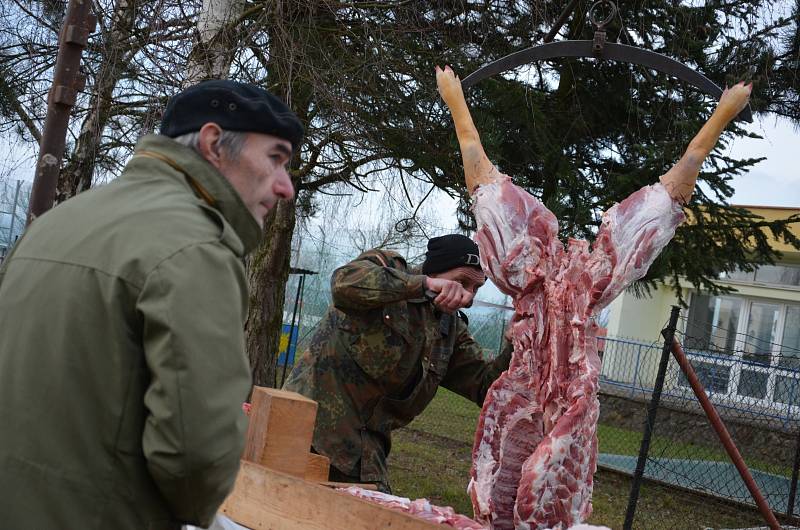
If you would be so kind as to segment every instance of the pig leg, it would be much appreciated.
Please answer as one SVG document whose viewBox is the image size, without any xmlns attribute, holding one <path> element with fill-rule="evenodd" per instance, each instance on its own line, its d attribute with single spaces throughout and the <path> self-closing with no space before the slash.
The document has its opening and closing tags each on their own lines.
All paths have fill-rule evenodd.
<svg viewBox="0 0 800 530">
<path fill-rule="evenodd" d="M 703 162 L 715 146 L 723 130 L 738 114 L 747 105 L 752 88 L 752 83 L 746 86 L 743 82 L 725 90 L 713 114 L 690 143 L 685 153 L 675 166 L 666 173 L 660 179 L 672 198 L 682 203 L 686 203 L 691 198 L 699 172 Z"/>
<path fill-rule="evenodd" d="M 453 118 L 462 156 L 466 183 L 468 191 L 472 194 L 477 186 L 491 183 L 500 176 L 499 172 L 489 160 L 485 153 L 481 144 L 479 135 L 475 127 L 465 101 L 460 80 L 448 65 L 443 70 L 436 66 L 436 75 L 439 92 L 450 111 Z"/>
</svg>

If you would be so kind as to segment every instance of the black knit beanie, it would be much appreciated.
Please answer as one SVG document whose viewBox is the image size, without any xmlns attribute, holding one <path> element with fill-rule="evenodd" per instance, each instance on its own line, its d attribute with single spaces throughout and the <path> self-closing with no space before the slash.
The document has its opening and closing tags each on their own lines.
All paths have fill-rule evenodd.
<svg viewBox="0 0 800 530">
<path fill-rule="evenodd" d="M 426 256 L 422 269 L 422 274 L 429 274 L 441 272 L 464 266 L 471 266 L 481 269 L 478 245 L 468 237 L 458 234 L 452 234 L 433 238 L 428 241 Z"/>
</svg>

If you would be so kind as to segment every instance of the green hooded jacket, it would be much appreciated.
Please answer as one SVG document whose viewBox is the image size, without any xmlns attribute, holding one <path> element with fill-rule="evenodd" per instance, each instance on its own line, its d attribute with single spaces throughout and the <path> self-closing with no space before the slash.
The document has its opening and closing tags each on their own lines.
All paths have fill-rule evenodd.
<svg viewBox="0 0 800 530">
<path fill-rule="evenodd" d="M 391 431 L 406 425 L 425 409 L 441 385 L 481 405 L 490 385 L 508 366 L 512 350 L 507 349 L 494 360 L 485 360 L 482 349 L 469 333 L 465 319 L 457 315 L 442 315 L 424 295 L 424 276 L 409 270 L 404 259 L 398 253 L 372 249 L 335 271 L 331 280 L 333 304 L 319 325 L 308 348 L 295 365 L 284 387 L 313 399 L 319 403 L 312 448 L 330 459 L 337 472 L 336 479 L 376 483 L 389 490 L 386 460 L 391 448 Z"/>
<path fill-rule="evenodd" d="M 252 385 L 244 344 L 243 328 L 248 298 L 243 258 L 260 240 L 261 230 L 228 180 L 194 151 L 164 136 L 147 136 L 138 143 L 135 154 L 117 180 L 68 200 L 34 221 L 0 270 L 0 525 L 17 530 L 96 529 L 133 530 L 179 528 L 181 522 L 206 526 L 232 487 L 243 448 L 246 420 L 241 407 Z"/>
</svg>

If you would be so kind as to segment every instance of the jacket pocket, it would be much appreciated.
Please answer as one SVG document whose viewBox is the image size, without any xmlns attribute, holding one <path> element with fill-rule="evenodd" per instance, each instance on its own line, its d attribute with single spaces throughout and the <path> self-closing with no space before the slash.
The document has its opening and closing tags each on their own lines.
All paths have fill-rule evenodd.
<svg viewBox="0 0 800 530">
<path fill-rule="evenodd" d="M 406 339 L 399 333 L 386 325 L 383 310 L 374 310 L 359 316 L 343 315 L 338 323 L 339 347 L 344 349 L 351 359 L 366 375 L 381 386 L 385 383 L 384 378 L 395 369 L 408 347 Z"/>
<path fill-rule="evenodd" d="M 396 368 L 408 346 L 404 338 L 392 330 L 388 326 L 380 325 L 375 328 L 361 332 L 354 332 L 344 331 L 343 336 L 348 352 L 355 363 L 373 380 L 380 380 L 384 378 Z"/>
</svg>

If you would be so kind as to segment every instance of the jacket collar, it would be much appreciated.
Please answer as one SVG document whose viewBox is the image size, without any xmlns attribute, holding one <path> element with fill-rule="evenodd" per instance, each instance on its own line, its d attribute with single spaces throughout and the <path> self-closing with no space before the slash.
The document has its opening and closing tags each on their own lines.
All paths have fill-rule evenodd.
<svg viewBox="0 0 800 530">
<path fill-rule="evenodd" d="M 262 229 L 247 208 L 238 193 L 224 176 L 193 149 L 176 142 L 168 137 L 160 135 L 147 135 L 139 140 L 136 146 L 134 155 L 143 155 L 158 159 L 185 175 L 188 184 L 201 199 L 220 212 L 232 227 L 241 240 L 246 254 L 255 249 L 261 241 L 263 233 Z"/>
</svg>

